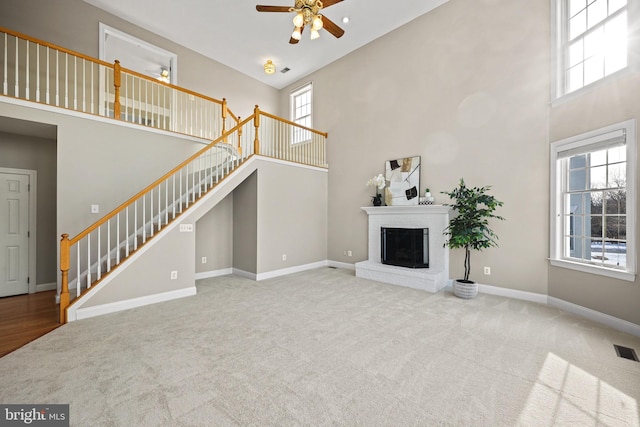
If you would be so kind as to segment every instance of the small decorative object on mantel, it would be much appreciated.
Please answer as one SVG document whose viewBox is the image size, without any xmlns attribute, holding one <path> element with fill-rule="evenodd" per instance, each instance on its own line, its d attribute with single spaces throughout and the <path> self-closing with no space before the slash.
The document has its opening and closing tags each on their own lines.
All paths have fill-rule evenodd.
<svg viewBox="0 0 640 427">
<path fill-rule="evenodd" d="M 424 205 L 430 205 L 434 203 L 434 197 L 432 196 L 429 188 L 426 188 L 425 192 L 425 196 L 419 198 L 419 204 Z"/>
<path fill-rule="evenodd" d="M 382 196 L 379 191 L 385 188 L 386 183 L 385 178 L 382 174 L 378 174 L 380 175 L 375 176 L 368 180 L 367 186 L 376 186 L 376 195 L 372 196 L 372 200 L 373 206 L 382 206 Z"/>
<path fill-rule="evenodd" d="M 478 292 L 478 283 L 468 279 L 471 267 L 470 260 L 471 250 L 480 250 L 498 246 L 497 242 L 498 236 L 488 227 L 488 219 L 494 219 L 505 220 L 493 212 L 504 203 L 486 193 L 490 190 L 490 186 L 478 187 L 467 187 L 461 178 L 458 187 L 449 192 L 441 192 L 450 198 L 454 203 L 450 205 L 457 213 L 449 222 L 448 226 L 443 233 L 448 239 L 445 244 L 452 249 L 465 248 L 464 271 L 464 279 L 455 279 L 453 285 L 454 295 L 466 299 L 474 298 Z"/>
</svg>

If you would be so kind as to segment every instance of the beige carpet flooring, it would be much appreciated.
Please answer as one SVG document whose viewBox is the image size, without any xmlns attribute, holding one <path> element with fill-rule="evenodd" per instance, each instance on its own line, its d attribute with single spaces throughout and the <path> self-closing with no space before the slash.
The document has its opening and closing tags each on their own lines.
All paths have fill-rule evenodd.
<svg viewBox="0 0 640 427">
<path fill-rule="evenodd" d="M 351 271 L 325 268 L 259 282 L 231 276 L 199 281 L 197 296 L 71 323 L 0 359 L 0 403 L 70 403 L 71 425 L 94 426 L 631 426 L 640 426 L 640 363 L 616 357 L 613 343 L 640 350 L 640 339 L 543 305 L 487 295 L 469 301 L 458 299 L 447 291 L 436 294 L 359 279 Z"/>
</svg>

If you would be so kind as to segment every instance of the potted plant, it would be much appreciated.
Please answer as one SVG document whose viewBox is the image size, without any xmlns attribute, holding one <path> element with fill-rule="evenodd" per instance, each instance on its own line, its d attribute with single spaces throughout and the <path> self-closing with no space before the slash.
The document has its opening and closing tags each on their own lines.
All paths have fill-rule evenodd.
<svg viewBox="0 0 640 427">
<path fill-rule="evenodd" d="M 448 237 L 445 245 L 452 249 L 465 248 L 464 273 L 464 278 L 454 280 L 453 286 L 455 295 L 462 298 L 472 298 L 476 296 L 478 291 L 478 286 L 476 282 L 469 280 L 471 265 L 470 258 L 471 250 L 479 250 L 498 246 L 497 241 L 498 237 L 488 226 L 489 219 L 505 220 L 502 216 L 495 215 L 494 211 L 504 203 L 486 193 L 490 190 L 490 186 L 480 187 L 466 187 L 464 179 L 460 179 L 458 187 L 449 192 L 441 192 L 450 198 L 455 203 L 447 205 L 452 207 L 456 214 L 450 221 L 448 226 L 444 231 L 444 235 Z"/>
<path fill-rule="evenodd" d="M 385 178 L 382 174 L 378 174 L 380 175 L 375 176 L 368 180 L 367 186 L 376 186 L 376 194 L 372 198 L 372 202 L 374 206 L 382 206 L 382 195 L 380 194 L 380 190 L 384 189 L 386 184 Z"/>
</svg>

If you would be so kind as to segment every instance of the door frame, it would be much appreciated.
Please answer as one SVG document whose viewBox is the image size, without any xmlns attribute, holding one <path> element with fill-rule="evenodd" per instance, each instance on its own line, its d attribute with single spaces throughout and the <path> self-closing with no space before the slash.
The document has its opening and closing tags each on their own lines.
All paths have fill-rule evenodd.
<svg viewBox="0 0 640 427">
<path fill-rule="evenodd" d="M 29 277 L 28 290 L 29 294 L 35 293 L 37 289 L 36 267 L 37 263 L 36 256 L 37 226 L 37 170 L 32 170 L 0 167 L 0 173 L 11 174 L 28 175 L 30 188 L 29 191 L 29 219 L 28 258 L 28 271 Z"/>
</svg>

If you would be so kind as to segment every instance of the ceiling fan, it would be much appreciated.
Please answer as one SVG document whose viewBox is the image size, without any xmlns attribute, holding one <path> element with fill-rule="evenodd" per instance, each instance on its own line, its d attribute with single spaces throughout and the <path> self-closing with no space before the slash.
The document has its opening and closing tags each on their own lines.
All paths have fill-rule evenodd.
<svg viewBox="0 0 640 427">
<path fill-rule="evenodd" d="M 310 28 L 311 34 L 310 38 L 313 40 L 319 37 L 319 30 L 323 28 L 337 38 L 339 38 L 344 34 L 344 30 L 337 25 L 327 17 L 320 14 L 321 9 L 326 8 L 344 0 L 295 0 L 295 7 L 281 6 L 273 6 L 257 5 L 255 9 L 259 12 L 295 12 L 296 14 L 293 20 L 294 26 L 294 30 L 289 41 L 290 44 L 297 44 L 301 38 L 303 29 L 308 25 Z"/>
</svg>

